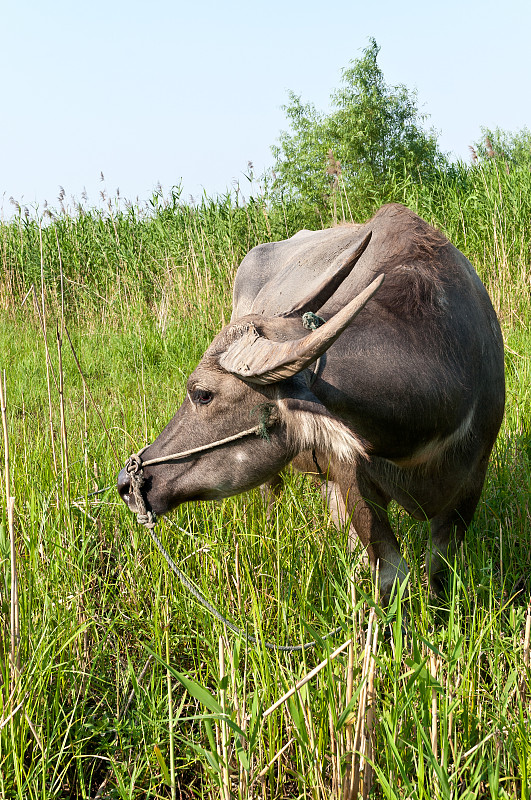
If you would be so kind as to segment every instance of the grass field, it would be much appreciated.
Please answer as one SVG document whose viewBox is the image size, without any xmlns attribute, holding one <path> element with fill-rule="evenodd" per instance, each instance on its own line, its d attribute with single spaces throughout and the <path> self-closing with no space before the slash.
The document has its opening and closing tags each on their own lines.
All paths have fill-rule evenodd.
<svg viewBox="0 0 531 800">
<path fill-rule="evenodd" d="M 507 409 L 475 519 L 453 571 L 449 603 L 434 607 L 428 600 L 420 567 L 427 529 L 395 507 L 390 510 L 412 572 L 408 634 L 401 635 L 401 602 L 384 611 L 374 602 L 374 585 L 360 555 L 347 556 L 346 532 L 334 529 L 310 480 L 292 474 L 282 500 L 269 518 L 259 491 L 221 502 L 183 506 L 158 525 L 158 534 L 180 567 L 216 607 L 252 634 L 280 644 L 318 638 L 318 646 L 304 653 L 280 654 L 250 646 L 217 623 L 176 583 L 162 558 L 114 492 L 115 479 L 128 454 L 155 437 L 183 400 L 186 377 L 230 313 L 232 281 L 239 261 L 255 243 L 287 237 L 302 227 L 320 227 L 327 219 L 294 203 L 272 205 L 259 198 L 242 205 L 229 197 L 192 207 L 182 205 L 176 191 L 140 210 L 110 199 L 104 213 L 76 208 L 43 218 L 22 211 L 14 221 L 0 225 L 0 367 L 5 369 L 5 429 L 10 441 L 2 465 L 2 511 L 0 531 L 1 676 L 0 709 L 0 797 L 13 798 L 265 797 L 529 798 L 531 791 L 531 669 L 530 665 L 531 485 L 531 173 L 495 162 L 475 168 L 459 167 L 425 187 L 398 176 L 383 197 L 343 198 L 344 217 L 360 221 L 389 199 L 404 202 L 442 230 L 475 263 L 499 314 L 506 345 Z M 319 664 L 321 669 L 277 707 L 272 706 Z M 320 638 L 338 625 L 342 629 L 332 640 Z"/>
</svg>

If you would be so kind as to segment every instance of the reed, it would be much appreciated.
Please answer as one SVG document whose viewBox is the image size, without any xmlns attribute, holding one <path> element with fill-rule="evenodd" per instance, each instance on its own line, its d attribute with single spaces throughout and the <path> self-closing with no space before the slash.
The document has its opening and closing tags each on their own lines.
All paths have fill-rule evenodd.
<svg viewBox="0 0 531 800">
<path fill-rule="evenodd" d="M 177 195 L 156 193 L 149 208 L 128 207 L 118 198 L 103 211 L 67 209 L 47 218 L 18 217 L 0 225 L 0 339 L 5 378 L 3 407 L 5 501 L 0 519 L 0 796 L 7 798 L 104 797 L 241 797 L 529 798 L 531 763 L 530 584 L 531 486 L 531 317 L 529 299 L 529 175 L 490 162 L 474 168 L 461 166 L 423 186 L 396 174 L 384 197 L 375 196 L 362 208 L 354 197 L 338 196 L 355 220 L 368 217 L 380 201 L 402 200 L 438 226 L 475 262 L 497 305 L 506 342 L 508 406 L 476 517 L 454 566 L 448 601 L 435 607 L 426 596 L 420 567 L 427 528 L 392 508 L 393 522 L 412 568 L 406 641 L 402 632 L 403 600 L 400 592 L 385 612 L 375 601 L 371 577 L 360 555 L 347 556 L 348 529 L 334 529 L 310 480 L 291 474 L 282 501 L 269 511 L 258 492 L 216 503 L 183 506 L 159 526 L 163 544 L 210 601 L 255 636 L 280 643 L 319 640 L 314 651 L 283 655 L 251 647 L 227 632 L 173 582 L 166 566 L 112 489 L 120 461 L 160 431 L 184 397 L 185 379 L 229 313 L 232 280 L 239 260 L 255 244 L 321 225 L 318 212 L 290 202 L 273 208 L 264 197 L 244 204 L 232 195 L 186 207 Z M 12 643 L 21 668 L 13 682 Z M 335 641 L 321 638 L 338 625 L 342 629 Z M 9 582 L 16 561 L 18 596 Z M 57 348 L 49 343 L 58 328 L 61 346 Z M 13 603 L 18 608 L 19 630 L 12 616 Z"/>
</svg>

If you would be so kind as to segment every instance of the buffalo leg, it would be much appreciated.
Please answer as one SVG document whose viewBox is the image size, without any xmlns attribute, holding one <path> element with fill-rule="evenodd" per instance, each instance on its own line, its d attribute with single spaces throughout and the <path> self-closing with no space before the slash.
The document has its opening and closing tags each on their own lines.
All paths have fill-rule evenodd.
<svg viewBox="0 0 531 800">
<path fill-rule="evenodd" d="M 269 517 L 274 507 L 275 502 L 278 498 L 283 488 L 284 480 L 281 472 L 260 486 L 260 492 L 265 503 L 266 503 L 267 515 Z"/>
<path fill-rule="evenodd" d="M 321 483 L 321 492 L 329 513 L 335 526 L 340 530 L 344 529 L 348 524 L 348 546 L 351 553 L 355 550 L 358 539 L 357 533 L 347 512 L 346 505 L 340 488 L 334 481 L 329 481 Z"/>
<path fill-rule="evenodd" d="M 363 485 L 359 480 L 348 486 L 341 486 L 343 496 L 346 500 L 346 508 L 358 535 L 367 552 L 370 564 L 374 573 L 378 564 L 381 602 L 385 605 L 389 602 L 394 585 L 403 582 L 409 573 L 407 563 L 401 554 L 398 542 L 388 520 L 387 509 L 389 498 L 385 497 L 372 483 Z"/>
<path fill-rule="evenodd" d="M 466 494 L 462 495 L 462 499 L 452 510 L 433 518 L 430 523 L 431 533 L 426 554 L 426 571 L 431 592 L 436 595 L 440 594 L 444 587 L 444 576 L 464 538 L 467 529 L 471 522 L 481 494 L 486 468 L 478 475 Z"/>
</svg>

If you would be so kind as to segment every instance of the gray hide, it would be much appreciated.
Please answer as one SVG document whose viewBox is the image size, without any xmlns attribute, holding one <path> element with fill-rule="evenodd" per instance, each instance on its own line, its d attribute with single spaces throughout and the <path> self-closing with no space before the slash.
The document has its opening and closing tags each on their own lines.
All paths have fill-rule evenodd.
<svg viewBox="0 0 531 800">
<path fill-rule="evenodd" d="M 439 575 L 464 535 L 480 497 L 489 458 L 504 412 L 503 342 L 497 319 L 485 289 L 468 260 L 439 233 L 403 206 L 384 206 L 365 225 L 346 225 L 316 232 L 302 231 L 286 241 L 258 246 L 245 257 L 235 278 L 232 322 L 217 336 L 189 380 L 187 400 L 143 457 L 147 459 L 197 446 L 250 427 L 253 410 L 266 401 L 274 410 L 269 442 L 254 436 L 183 462 L 146 467 L 146 501 L 159 514 L 185 501 L 228 496 L 268 481 L 278 487 L 278 474 L 290 461 L 296 469 L 317 473 L 317 464 L 336 518 L 349 520 L 365 546 L 373 568 L 379 562 L 382 596 L 387 600 L 396 578 L 403 579 L 408 571 L 385 511 L 392 498 L 415 518 L 432 520 L 426 565 L 433 590 L 439 590 Z M 296 342 L 309 334 L 301 324 L 299 303 L 316 291 L 370 232 L 373 236 L 349 273 L 317 312 L 326 321 L 330 321 L 382 273 L 386 280 L 314 364 L 287 378 L 272 372 L 261 387 L 235 368 L 229 354 L 251 328 L 272 350 L 274 342 Z M 118 490 L 132 508 L 127 478 L 121 471 Z"/>
</svg>

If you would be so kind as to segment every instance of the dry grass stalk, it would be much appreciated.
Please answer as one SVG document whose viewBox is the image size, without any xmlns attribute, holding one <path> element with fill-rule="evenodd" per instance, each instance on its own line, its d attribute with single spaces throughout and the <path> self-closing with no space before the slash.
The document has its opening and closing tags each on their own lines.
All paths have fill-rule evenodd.
<svg viewBox="0 0 531 800">
<path fill-rule="evenodd" d="M 335 157 L 333 152 L 330 148 L 327 155 L 328 161 L 328 165 L 326 169 L 326 174 L 330 176 L 332 180 L 331 190 L 333 205 L 333 218 L 334 224 L 337 224 L 337 196 L 339 184 L 339 177 L 342 171 L 340 162 Z M 344 212 L 343 214 L 343 222 L 344 220 Z"/>
<path fill-rule="evenodd" d="M 324 783 L 323 779 L 324 767 L 323 761 L 318 756 L 318 749 L 315 737 L 315 727 L 311 708 L 308 703 L 304 703 L 302 698 L 298 692 L 298 698 L 300 703 L 300 707 L 304 718 L 312 756 L 312 764 L 319 788 L 324 797 L 327 793 L 327 788 Z"/>
<path fill-rule="evenodd" d="M 221 795 L 224 800 L 230 800 L 230 780 L 228 762 L 228 750 L 227 746 L 228 740 L 228 727 L 226 721 L 222 718 L 220 727 L 221 749 L 222 759 L 221 778 L 222 782 L 221 789 Z M 222 635 L 219 638 L 219 654 L 220 676 L 220 684 L 225 677 L 225 660 L 224 656 L 225 646 Z M 226 703 L 226 689 L 220 688 L 220 703 L 224 714 L 225 713 Z"/>
<path fill-rule="evenodd" d="M 264 787 L 265 781 L 267 774 L 271 767 L 287 750 L 291 745 L 296 740 L 292 737 L 275 755 L 262 770 L 258 774 L 254 780 L 253 783 L 256 781 L 260 781 Z"/>
<path fill-rule="evenodd" d="M 12 709 L 8 716 L 0 720 L 0 730 L 2 730 L 13 718 L 23 706 L 24 702 L 20 702 L 16 707 Z"/>
<path fill-rule="evenodd" d="M 239 552 L 239 541 L 238 537 L 234 534 L 235 558 L 235 581 L 237 596 L 238 610 L 241 614 L 243 608 L 242 604 L 241 581 L 240 569 Z"/>
<path fill-rule="evenodd" d="M 351 575 L 350 579 L 352 608 L 353 610 L 353 638 L 349 647 L 348 654 L 348 660 L 345 703 L 347 707 L 352 700 L 353 692 L 354 666 L 354 641 L 357 641 L 356 606 L 356 602 L 355 583 Z M 348 718 L 345 724 L 345 742 L 347 754 L 346 761 L 345 773 L 342 786 L 342 796 L 345 800 L 349 800 L 353 789 L 353 772 L 352 768 L 353 750 L 352 722 Z"/>
<path fill-rule="evenodd" d="M 84 607 L 84 596 L 80 595 L 78 602 L 77 619 L 80 630 L 75 643 L 75 648 L 80 667 L 81 677 L 81 683 L 79 687 L 79 696 L 85 698 L 89 675 L 91 658 L 89 636 L 87 623 L 88 619 Z"/>
<path fill-rule="evenodd" d="M 334 659 L 349 646 L 352 641 L 353 640 L 349 639 L 335 650 L 330 656 L 325 659 L 305 676 L 269 708 L 263 712 L 263 720 L 275 710 L 284 703 L 322 670 L 328 663 Z"/>
<path fill-rule="evenodd" d="M 15 499 L 11 494 L 11 486 L 9 452 L 9 440 L 7 423 L 5 369 L 0 384 L 0 399 L 4 440 L 4 477 L 10 546 L 11 591 L 10 596 L 10 633 L 11 637 L 10 656 L 10 661 L 12 685 L 9 690 L 12 691 L 20 669 L 20 654 L 19 650 L 20 634 L 20 614 L 18 594 L 18 585 L 14 525 L 14 505 Z"/>
<path fill-rule="evenodd" d="M 493 730 L 478 743 L 468 750 L 461 754 L 461 761 L 464 761 L 479 750 L 481 748 L 492 738 L 499 734 L 499 730 Z"/>
<path fill-rule="evenodd" d="M 439 669 L 441 665 L 440 660 L 433 652 L 430 652 L 429 660 L 430 674 L 434 682 L 431 692 L 431 726 L 430 735 L 431 745 L 434 759 L 434 763 L 438 761 L 438 706 L 437 689 L 435 685 L 437 681 Z M 433 784 L 436 791 L 436 795 L 440 796 L 440 789 L 438 777 L 436 771 L 434 771 L 433 778 Z M 441 766 L 443 757 L 441 752 Z"/>
<path fill-rule="evenodd" d="M 527 609 L 525 632 L 524 640 L 523 655 L 523 660 L 525 668 L 529 668 L 531 659 L 530 656 L 530 645 L 531 623 L 531 602 L 530 602 Z"/>
<path fill-rule="evenodd" d="M 365 739 L 365 717 L 367 708 L 368 690 L 368 682 L 372 641 L 372 637 L 375 614 L 374 608 L 371 608 L 367 628 L 361 678 L 363 686 L 359 699 L 357 719 L 354 740 L 352 746 L 354 766 L 352 773 L 352 796 L 357 799 L 360 787 L 360 774 L 363 774 L 363 754 Z"/>
<path fill-rule="evenodd" d="M 330 704 L 328 714 L 330 741 L 330 756 L 331 764 L 332 788 L 331 797 L 339 797 L 339 788 L 341 784 L 340 753 L 341 755 L 340 745 L 337 737 L 336 736 L 332 710 L 332 704 Z"/>
<path fill-rule="evenodd" d="M 59 261 L 60 275 L 61 307 L 61 314 L 60 327 L 57 323 L 56 330 L 58 353 L 59 385 L 60 407 L 61 440 L 62 444 L 62 484 L 66 480 L 66 491 L 68 499 L 70 498 L 70 477 L 68 451 L 68 445 L 64 401 L 64 374 L 62 360 L 62 343 L 64 327 L 64 285 L 61 253 L 57 230 L 55 230 Z"/>
<path fill-rule="evenodd" d="M 99 418 L 114 456 L 117 464 L 120 464 L 120 459 L 113 444 L 110 434 L 101 413 L 98 405 L 95 400 L 85 377 L 75 350 L 68 330 L 65 325 L 65 330 L 73 356 L 78 370 L 83 382 L 84 389 L 88 394 L 94 408 Z"/>
<path fill-rule="evenodd" d="M 61 474 L 62 486 L 62 493 L 64 498 L 66 489 L 66 497 L 70 499 L 70 476 L 69 469 L 68 446 L 64 402 L 64 376 L 62 360 L 62 335 L 57 324 L 56 331 L 58 354 L 59 388 L 60 414 L 60 423 L 62 450 L 62 470 Z"/>
<path fill-rule="evenodd" d="M 299 692 L 302 687 L 306 684 L 342 652 L 350 646 L 352 640 L 349 639 L 335 650 L 329 657 L 324 660 L 299 681 L 268 709 L 263 713 L 262 720 L 268 716 L 275 710 L 282 705 L 291 697 Z M 326 797 L 327 791 L 323 781 L 323 765 L 321 760 L 317 756 L 317 747 L 314 734 L 314 726 L 311 717 L 311 710 L 299 695 L 300 706 L 304 719 L 311 750 L 314 755 L 315 761 L 314 767 L 320 791 Z M 264 788 L 264 781 L 262 778 L 262 785 Z"/>
<path fill-rule="evenodd" d="M 449 743 L 452 753 L 453 761 L 456 762 L 456 756 L 454 742 L 454 713 L 453 709 L 454 693 L 454 688 L 450 684 L 450 677 L 447 672 L 445 681 L 446 685 L 446 690 L 448 698 L 448 706 L 450 709 L 448 716 L 448 737 Z"/>
<path fill-rule="evenodd" d="M 233 652 L 227 645 L 226 652 L 229 658 L 232 693 L 232 701 L 236 717 L 236 722 L 241 729 L 245 731 L 247 727 L 246 706 L 246 698 L 245 685 L 242 693 L 241 704 L 239 697 L 237 679 L 238 672 L 234 662 Z M 239 770 L 238 786 L 242 797 L 247 797 L 248 783 L 248 774 L 241 762 L 238 758 Z M 245 740 L 238 734 L 240 746 L 244 749 L 246 745 Z M 245 676 L 247 671 L 246 664 L 243 674 L 245 683 Z"/>
<path fill-rule="evenodd" d="M 527 608 L 524 637 L 523 650 L 523 666 L 524 668 L 519 683 L 519 689 L 522 702 L 525 704 L 530 693 L 530 687 L 528 679 L 528 673 L 530 668 L 531 656 L 530 648 L 531 626 L 531 600 Z"/>
<path fill-rule="evenodd" d="M 378 641 L 378 633 L 379 627 L 377 621 L 374 626 L 367 687 L 367 705 L 364 766 L 363 771 L 363 781 L 362 794 L 363 800 L 367 799 L 372 788 L 373 780 L 373 769 L 371 764 L 374 754 L 375 718 L 375 700 L 374 683 L 376 668 L 376 662 L 375 658 Z"/>
<path fill-rule="evenodd" d="M 45 289 L 44 274 L 44 261 L 43 250 L 42 227 L 39 223 L 39 238 L 40 256 L 41 278 L 41 307 L 39 308 L 36 292 L 33 286 L 35 305 L 40 321 L 45 346 L 46 358 L 46 373 L 47 383 L 50 436 L 53 458 L 55 478 L 57 478 L 58 471 L 57 466 L 57 459 L 55 447 L 55 436 L 53 424 L 53 411 L 50 378 L 50 371 L 57 388 L 57 382 L 54 374 L 48 347 L 46 317 Z M 59 506 L 59 501 L 57 497 L 57 503 Z"/>
<path fill-rule="evenodd" d="M 365 642 L 361 679 L 363 685 L 359 701 L 355 736 L 353 744 L 353 750 L 354 766 L 352 774 L 351 792 L 355 800 L 359 795 L 359 791 L 363 792 L 363 785 L 365 777 L 365 752 L 367 737 L 365 730 L 365 723 L 368 698 L 369 683 L 371 679 L 371 673 L 373 669 L 371 660 L 373 663 L 372 650 L 376 648 L 378 632 L 378 626 L 375 622 L 376 614 L 374 605 L 370 611 Z M 379 560 L 375 572 L 375 605 L 379 600 Z M 364 776 L 360 786 L 360 775 Z M 372 675 L 372 682 L 375 676 Z"/>
<path fill-rule="evenodd" d="M 118 715 L 118 719 L 121 720 L 127 713 L 135 697 L 135 691 L 136 690 L 132 689 L 125 703 L 120 710 Z M 147 671 L 154 659 L 153 655 L 149 655 L 144 665 L 144 666 L 137 679 L 137 686 L 140 687 L 145 676 Z"/>
<path fill-rule="evenodd" d="M 53 409 L 51 387 L 50 374 L 53 380 L 57 392 L 59 389 L 52 363 L 48 345 L 46 321 L 44 314 L 40 307 L 33 283 L 31 289 L 33 293 L 35 307 L 40 323 L 45 349 L 45 353 L 48 401 L 48 416 L 50 431 L 50 439 L 52 452 L 54 473 L 56 479 L 58 474 L 56 449 L 55 448 L 55 433 L 53 421 Z M 41 298 L 43 309 L 44 307 L 44 291 L 42 291 Z M 59 507 L 59 502 L 57 497 L 57 504 Z"/>
<path fill-rule="evenodd" d="M 42 742 L 33 724 L 31 719 L 25 710 L 25 717 L 26 721 L 35 740 L 42 754 L 44 754 L 44 747 Z"/>
<path fill-rule="evenodd" d="M 433 753 L 436 761 L 438 758 L 438 713 L 437 692 L 434 685 L 432 689 L 431 716 L 431 744 Z M 430 665 L 430 674 L 435 682 L 437 679 L 438 667 L 439 665 L 438 660 L 433 652 L 431 652 L 429 661 Z"/>
<path fill-rule="evenodd" d="M 171 800 L 176 800 L 175 762 L 174 729 L 174 712 L 171 674 L 168 668 L 166 672 L 168 699 L 169 733 L 169 749 L 170 771 L 170 790 Z M 165 638 L 166 660 L 169 665 L 170 660 L 169 623 L 169 603 L 166 597 L 165 614 Z"/>
</svg>

